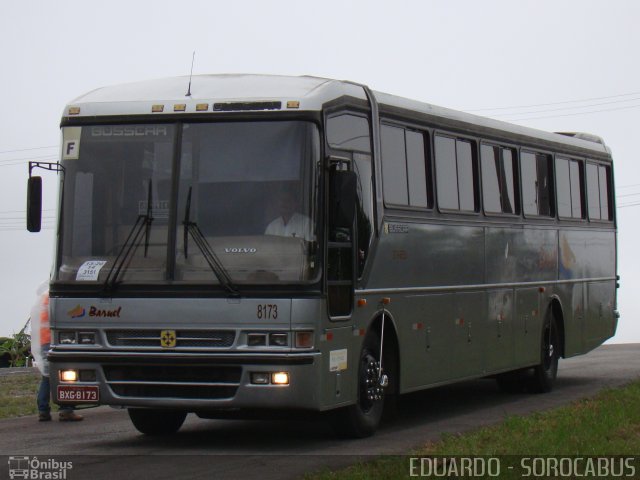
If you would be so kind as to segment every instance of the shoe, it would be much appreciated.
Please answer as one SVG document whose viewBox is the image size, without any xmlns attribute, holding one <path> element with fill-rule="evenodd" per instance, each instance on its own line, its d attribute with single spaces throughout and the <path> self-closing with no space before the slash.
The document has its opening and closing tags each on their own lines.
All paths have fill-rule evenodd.
<svg viewBox="0 0 640 480">
<path fill-rule="evenodd" d="M 41 422 L 47 421 L 51 421 L 52 419 L 50 412 L 39 412 L 38 420 Z"/>
<path fill-rule="evenodd" d="M 59 421 L 82 421 L 84 417 L 78 414 L 77 414 L 73 411 L 63 411 L 59 412 Z"/>
</svg>

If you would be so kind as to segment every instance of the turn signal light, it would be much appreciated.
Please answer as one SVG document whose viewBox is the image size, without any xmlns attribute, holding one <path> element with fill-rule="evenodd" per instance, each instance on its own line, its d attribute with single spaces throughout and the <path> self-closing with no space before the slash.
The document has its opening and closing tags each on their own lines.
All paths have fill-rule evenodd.
<svg viewBox="0 0 640 480">
<path fill-rule="evenodd" d="M 314 336 L 312 331 L 300 331 L 295 333 L 295 348 L 311 348 L 313 345 Z"/>
</svg>

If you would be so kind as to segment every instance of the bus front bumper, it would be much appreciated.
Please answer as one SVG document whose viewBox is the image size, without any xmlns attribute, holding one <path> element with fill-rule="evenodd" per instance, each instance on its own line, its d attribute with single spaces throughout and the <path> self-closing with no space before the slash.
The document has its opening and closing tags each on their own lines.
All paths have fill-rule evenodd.
<svg viewBox="0 0 640 480">
<path fill-rule="evenodd" d="M 97 404 L 126 407 L 170 408 L 194 411 L 202 410 L 294 409 L 317 410 L 321 409 L 319 389 L 321 357 L 320 352 L 252 354 L 231 354 L 151 352 L 114 352 L 60 351 L 52 350 L 49 354 L 51 387 L 53 400 L 60 405 Z M 72 382 L 61 380 L 64 371 L 76 371 L 77 380 Z"/>
</svg>

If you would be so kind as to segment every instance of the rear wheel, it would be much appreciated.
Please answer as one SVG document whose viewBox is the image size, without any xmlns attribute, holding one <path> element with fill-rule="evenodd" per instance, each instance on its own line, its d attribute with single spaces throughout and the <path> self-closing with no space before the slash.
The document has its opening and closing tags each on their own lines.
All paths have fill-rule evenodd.
<svg viewBox="0 0 640 480">
<path fill-rule="evenodd" d="M 335 412 L 333 418 L 334 429 L 342 436 L 361 438 L 372 435 L 377 430 L 383 413 L 385 389 L 380 383 L 380 343 L 377 333 L 369 332 L 364 340 L 360 356 L 358 369 L 357 400 L 355 404 L 341 409 Z"/>
<path fill-rule="evenodd" d="M 560 353 L 560 337 L 557 322 L 553 314 L 552 310 L 549 310 L 545 322 L 542 334 L 540 363 L 532 368 L 525 369 L 508 372 L 498 375 L 496 378 L 499 388 L 503 391 L 509 393 L 521 393 L 526 392 L 545 393 L 551 391 L 556 380 Z"/>
<path fill-rule="evenodd" d="M 183 411 L 146 409 L 129 408 L 128 412 L 131 420 L 136 429 L 142 433 L 148 435 L 166 435 L 176 433 L 182 425 L 188 413 Z"/>
<path fill-rule="evenodd" d="M 549 310 L 545 323 L 541 344 L 541 363 L 534 368 L 533 374 L 529 379 L 529 387 L 533 392 L 544 393 L 551 391 L 557 377 L 558 366 L 560 351 L 558 328 L 557 323 L 554 317 L 552 310 Z"/>
</svg>

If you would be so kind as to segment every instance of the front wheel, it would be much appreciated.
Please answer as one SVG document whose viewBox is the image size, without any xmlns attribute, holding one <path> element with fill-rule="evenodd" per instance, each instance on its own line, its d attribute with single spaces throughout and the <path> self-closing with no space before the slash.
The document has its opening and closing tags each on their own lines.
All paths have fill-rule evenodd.
<svg viewBox="0 0 640 480">
<path fill-rule="evenodd" d="M 355 404 L 341 409 L 334 413 L 333 424 L 335 430 L 342 436 L 358 438 L 362 438 L 372 435 L 378 428 L 384 408 L 385 387 L 380 385 L 380 343 L 377 333 L 369 332 L 364 340 L 360 356 L 358 369 L 357 400 Z"/>
<path fill-rule="evenodd" d="M 163 435 L 174 434 L 179 430 L 186 418 L 187 412 L 182 411 L 129 408 L 128 412 L 131 420 L 136 429 L 142 433 L 148 435 Z"/>
</svg>

